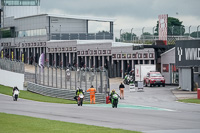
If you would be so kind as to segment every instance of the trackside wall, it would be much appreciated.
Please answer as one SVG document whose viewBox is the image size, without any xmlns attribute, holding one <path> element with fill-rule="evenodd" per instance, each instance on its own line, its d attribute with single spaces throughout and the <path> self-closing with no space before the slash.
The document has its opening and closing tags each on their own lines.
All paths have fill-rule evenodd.
<svg viewBox="0 0 200 133">
<path fill-rule="evenodd" d="M 25 89 L 23 88 L 24 80 L 24 74 L 18 73 L 13 72 L 0 69 L 0 84 L 6 86 L 12 87 L 16 86 L 21 90 Z"/>
</svg>

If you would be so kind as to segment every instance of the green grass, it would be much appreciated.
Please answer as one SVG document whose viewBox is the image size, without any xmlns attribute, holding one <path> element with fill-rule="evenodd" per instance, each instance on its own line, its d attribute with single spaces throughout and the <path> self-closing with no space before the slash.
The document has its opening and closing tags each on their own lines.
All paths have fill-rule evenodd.
<svg viewBox="0 0 200 133">
<path fill-rule="evenodd" d="M 103 133 L 141 133 L 139 132 L 131 131 L 120 129 L 115 129 L 103 127 L 87 125 L 83 124 L 78 124 L 67 122 L 63 122 L 59 121 L 36 118 L 25 116 L 9 114 L 4 113 L 0 113 L 0 133 L 44 133 Z"/>
<path fill-rule="evenodd" d="M 193 103 L 200 104 L 200 99 L 181 99 L 183 100 L 179 100 L 177 101 L 188 103 Z"/>
<path fill-rule="evenodd" d="M 59 98 L 56 98 L 45 96 L 38 94 L 27 91 L 20 90 L 20 92 L 19 97 L 25 99 L 37 101 L 44 102 L 55 103 L 70 104 L 76 104 L 76 101 L 63 99 Z M 10 87 L 5 86 L 1 85 L 0 86 L 0 93 L 7 95 L 10 95 L 11 97 L 12 93 L 12 88 Z M 90 102 L 84 102 L 84 104 L 88 104 Z"/>
</svg>

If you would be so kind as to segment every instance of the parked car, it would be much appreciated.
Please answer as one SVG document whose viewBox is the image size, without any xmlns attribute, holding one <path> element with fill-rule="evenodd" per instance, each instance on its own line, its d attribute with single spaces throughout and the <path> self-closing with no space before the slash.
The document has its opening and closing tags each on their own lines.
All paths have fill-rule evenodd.
<svg viewBox="0 0 200 133">
<path fill-rule="evenodd" d="M 160 72 L 148 72 L 146 76 L 144 78 L 144 85 L 146 86 L 150 86 L 150 87 L 158 85 L 158 88 L 161 84 L 164 88 L 165 86 L 165 79 L 161 74 Z"/>
</svg>

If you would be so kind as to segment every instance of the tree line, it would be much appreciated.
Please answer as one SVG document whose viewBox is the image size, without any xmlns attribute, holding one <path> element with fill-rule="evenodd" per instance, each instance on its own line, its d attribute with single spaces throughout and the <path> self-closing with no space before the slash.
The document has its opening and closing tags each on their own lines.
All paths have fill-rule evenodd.
<svg viewBox="0 0 200 133">
<path fill-rule="evenodd" d="M 168 27 L 167 32 L 168 36 L 189 36 L 195 38 L 199 38 L 200 36 L 200 32 L 199 30 L 197 34 L 197 31 L 195 31 L 191 33 L 186 33 L 185 26 L 182 24 L 183 22 L 176 18 L 170 17 L 168 17 Z M 135 33 L 125 32 L 126 33 L 122 33 L 120 38 L 115 38 L 117 42 L 118 41 L 129 41 L 137 39 L 139 39 Z M 153 39 L 154 36 L 158 36 L 159 30 L 159 22 L 158 20 L 155 28 L 153 32 L 153 34 L 152 34 L 148 32 L 144 32 L 140 37 L 140 38 L 145 39 Z"/>
</svg>

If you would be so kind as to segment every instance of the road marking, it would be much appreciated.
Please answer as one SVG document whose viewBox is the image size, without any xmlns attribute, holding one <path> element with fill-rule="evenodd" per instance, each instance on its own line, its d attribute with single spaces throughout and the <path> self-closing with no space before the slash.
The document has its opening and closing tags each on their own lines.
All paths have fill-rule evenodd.
<svg viewBox="0 0 200 133">
<path fill-rule="evenodd" d="M 134 105 L 132 105 L 122 104 L 118 104 L 118 108 L 122 108 L 137 109 L 141 109 L 152 110 L 167 111 L 176 111 L 174 110 L 163 108 L 154 107 L 148 106 Z M 84 106 L 99 107 L 110 107 L 111 109 L 112 105 L 110 104 L 84 104 Z"/>
</svg>

